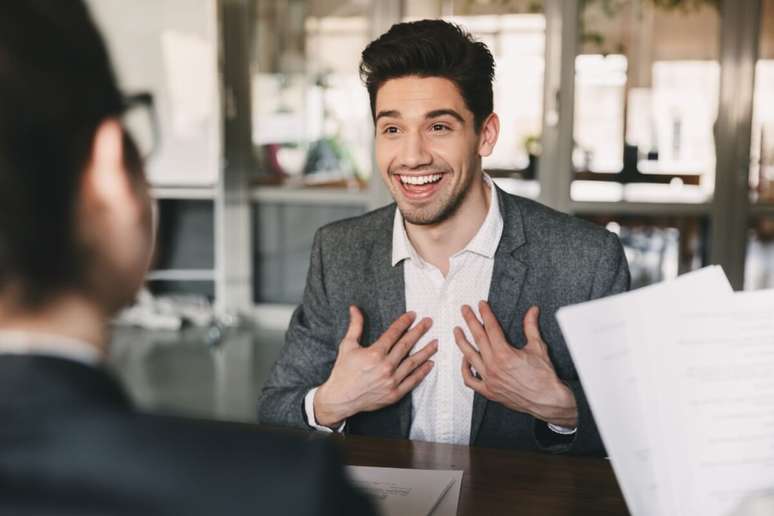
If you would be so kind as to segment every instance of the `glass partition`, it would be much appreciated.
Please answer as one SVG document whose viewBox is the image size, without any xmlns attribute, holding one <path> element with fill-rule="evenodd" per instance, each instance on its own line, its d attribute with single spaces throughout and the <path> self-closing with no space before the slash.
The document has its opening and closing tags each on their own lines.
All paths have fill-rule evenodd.
<svg viewBox="0 0 774 516">
<path fill-rule="evenodd" d="M 746 256 L 744 290 L 754 290 L 774 288 L 774 217 L 767 216 L 752 218 L 748 232 L 748 242 Z"/>
<path fill-rule="evenodd" d="M 359 80 L 358 69 L 360 53 L 369 41 L 369 1 L 321 1 L 253 0 L 255 18 L 251 75 L 252 79 L 253 141 L 260 163 L 257 180 L 261 183 L 313 186 L 326 185 L 359 189 L 369 180 L 372 167 L 372 129 L 367 92 Z"/>
<path fill-rule="evenodd" d="M 609 230 L 618 235 L 624 248 L 630 269 L 632 289 L 676 278 L 679 274 L 700 268 L 706 261 L 707 221 L 703 216 L 660 216 L 599 214 L 581 216 L 586 219 L 604 226 Z"/>
<path fill-rule="evenodd" d="M 755 88 L 754 92 L 750 164 L 750 185 L 753 202 L 774 203 L 774 0 L 762 0 L 762 10 L 759 53 L 755 71 Z"/>
<path fill-rule="evenodd" d="M 714 187 L 715 157 L 714 124 L 717 116 L 719 81 L 719 51 L 720 21 L 717 2 L 706 0 L 687 2 L 654 2 L 649 0 L 581 1 L 581 46 L 576 60 L 574 140 L 573 164 L 576 171 L 571 198 L 578 201 L 614 201 L 693 203 L 710 201 Z"/>
</svg>

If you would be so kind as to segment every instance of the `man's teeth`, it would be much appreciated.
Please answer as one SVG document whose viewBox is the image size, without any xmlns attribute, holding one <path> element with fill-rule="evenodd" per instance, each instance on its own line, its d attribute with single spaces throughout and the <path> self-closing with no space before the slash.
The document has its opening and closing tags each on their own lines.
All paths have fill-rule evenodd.
<svg viewBox="0 0 774 516">
<path fill-rule="evenodd" d="M 415 185 L 422 185 L 435 182 L 441 179 L 442 174 L 432 174 L 434 175 L 416 176 L 400 176 L 400 182 Z"/>
</svg>

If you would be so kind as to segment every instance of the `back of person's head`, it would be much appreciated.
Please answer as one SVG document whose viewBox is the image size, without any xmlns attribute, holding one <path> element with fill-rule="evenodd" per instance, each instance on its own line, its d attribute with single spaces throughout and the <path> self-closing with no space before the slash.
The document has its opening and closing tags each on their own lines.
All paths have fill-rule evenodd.
<svg viewBox="0 0 774 516">
<path fill-rule="evenodd" d="M 480 129 L 483 122 L 493 110 L 493 99 L 492 84 L 494 77 L 494 58 L 484 43 L 475 41 L 471 35 L 455 24 L 439 20 L 422 20 L 392 25 L 390 30 L 369 44 L 363 52 L 360 67 L 360 74 L 369 92 L 372 115 L 374 114 L 378 90 L 387 80 L 409 76 L 447 78 L 456 85 L 468 108 L 474 115 L 476 130 Z"/>
<path fill-rule="evenodd" d="M 93 264 L 88 242 L 78 225 L 83 175 L 93 158 L 95 134 L 106 120 L 120 118 L 124 105 L 104 43 L 82 0 L 24 0 L 0 3 L 0 294 L 12 289 L 16 303 L 25 308 L 33 308 L 44 304 L 58 293 L 85 288 Z M 141 182 L 142 171 L 137 151 L 125 133 L 122 138 L 122 158 L 133 183 Z"/>
</svg>

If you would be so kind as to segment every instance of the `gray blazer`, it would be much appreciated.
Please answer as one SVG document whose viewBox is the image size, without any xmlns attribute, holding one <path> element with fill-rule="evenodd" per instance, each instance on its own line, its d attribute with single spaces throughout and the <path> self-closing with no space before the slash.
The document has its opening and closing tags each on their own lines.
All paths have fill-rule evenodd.
<svg viewBox="0 0 774 516">
<path fill-rule="evenodd" d="M 573 363 L 555 317 L 560 307 L 625 291 L 629 288 L 629 271 L 621 244 L 615 235 L 598 226 L 566 215 L 529 200 L 508 194 L 498 188 L 497 192 L 504 221 L 504 230 L 497 250 L 488 300 L 510 342 L 519 349 L 525 344 L 522 324 L 525 313 L 531 305 L 540 305 L 540 329 L 558 375 L 575 394 L 579 414 L 578 431 L 572 439 L 561 439 L 547 430 L 545 423 L 475 394 L 469 444 L 482 446 L 593 455 L 604 455 L 604 448 Z M 261 423 L 309 429 L 304 414 L 304 397 L 309 390 L 327 380 L 336 357 L 338 345 L 348 328 L 348 305 L 360 307 L 365 319 L 362 345 L 373 343 L 405 309 L 404 273 L 402 263 L 391 266 L 392 228 L 396 206 L 393 204 L 361 216 L 333 223 L 318 230 L 315 236 L 303 302 L 295 311 L 286 334 L 286 343 L 264 387 L 258 403 L 258 418 Z M 412 411 L 410 394 L 395 404 L 376 411 L 360 413 L 347 420 L 347 433 L 408 439 Z"/>
</svg>

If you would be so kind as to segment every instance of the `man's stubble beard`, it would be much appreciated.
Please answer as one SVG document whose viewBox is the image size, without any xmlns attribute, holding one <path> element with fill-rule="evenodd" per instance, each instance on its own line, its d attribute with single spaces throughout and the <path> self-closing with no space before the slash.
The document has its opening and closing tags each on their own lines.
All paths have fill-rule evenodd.
<svg viewBox="0 0 774 516">
<path fill-rule="evenodd" d="M 441 206 L 436 209 L 432 206 L 411 210 L 407 210 L 400 206 L 401 203 L 397 203 L 404 221 L 416 225 L 437 225 L 451 218 L 457 211 L 468 195 L 475 176 L 475 174 L 470 174 L 467 179 L 458 192 L 452 192 L 450 197 L 446 200 L 440 199 Z M 393 197 L 399 198 L 397 195 Z"/>
</svg>

